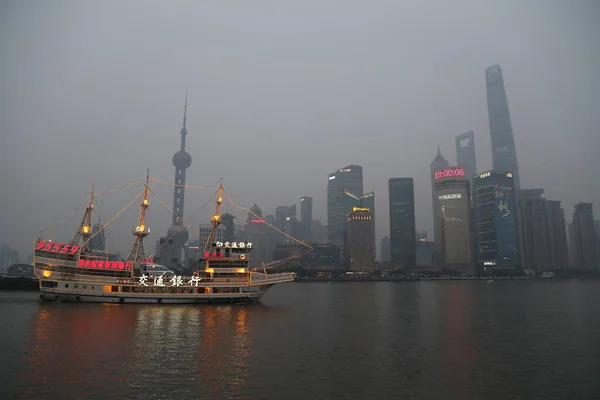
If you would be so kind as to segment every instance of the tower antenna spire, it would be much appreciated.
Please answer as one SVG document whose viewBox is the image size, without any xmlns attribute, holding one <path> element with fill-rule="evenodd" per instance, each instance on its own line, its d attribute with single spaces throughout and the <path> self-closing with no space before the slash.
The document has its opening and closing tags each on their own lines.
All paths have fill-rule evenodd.
<svg viewBox="0 0 600 400">
<path fill-rule="evenodd" d="M 184 109 L 183 126 L 183 130 L 186 130 L 187 109 L 187 105 L 188 91 L 186 87 L 185 102 Z"/>
</svg>

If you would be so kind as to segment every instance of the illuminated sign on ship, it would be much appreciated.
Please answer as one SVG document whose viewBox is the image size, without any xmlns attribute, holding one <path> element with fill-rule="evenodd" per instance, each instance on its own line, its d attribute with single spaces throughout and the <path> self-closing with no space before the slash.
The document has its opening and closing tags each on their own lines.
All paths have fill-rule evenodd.
<svg viewBox="0 0 600 400">
<path fill-rule="evenodd" d="M 74 245 L 57 243 L 49 241 L 48 242 L 41 240 L 36 243 L 36 250 L 53 253 L 74 255 L 78 252 L 80 248 L 78 245 Z"/>
<path fill-rule="evenodd" d="M 434 179 L 436 180 L 444 178 L 455 177 L 461 177 L 465 176 L 465 169 L 463 168 L 447 168 L 445 169 L 439 170 L 434 172 Z"/>
<path fill-rule="evenodd" d="M 214 247 L 221 248 L 230 248 L 237 249 L 235 248 L 244 249 L 251 249 L 252 247 L 252 243 L 248 242 L 216 242 Z"/>
<path fill-rule="evenodd" d="M 102 260 L 86 260 L 80 259 L 78 265 L 79 268 L 93 269 L 112 270 L 119 270 L 123 271 L 126 270 L 130 270 L 133 265 L 133 262 L 106 261 Z"/>
</svg>

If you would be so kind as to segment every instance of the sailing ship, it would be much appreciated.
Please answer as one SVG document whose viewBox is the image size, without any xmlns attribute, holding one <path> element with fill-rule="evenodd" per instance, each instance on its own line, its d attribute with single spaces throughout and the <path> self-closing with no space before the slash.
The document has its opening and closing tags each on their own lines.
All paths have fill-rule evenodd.
<svg viewBox="0 0 600 400">
<path fill-rule="evenodd" d="M 110 260 L 108 256 L 93 250 L 89 242 L 98 232 L 92 233 L 91 216 L 94 206 L 94 193 L 92 188 L 85 212 L 77 233 L 71 242 L 66 244 L 40 239 L 34 241 L 34 271 L 39 280 L 40 298 L 45 301 L 111 303 L 182 304 L 231 303 L 257 303 L 272 285 L 294 281 L 296 275 L 292 272 L 268 273 L 267 268 L 281 264 L 281 260 L 262 266 L 259 270 L 250 268 L 249 262 L 253 244 L 247 241 L 231 242 L 215 241 L 215 234 L 221 220 L 220 209 L 225 194 L 222 183 L 218 186 L 215 212 L 211 219 L 211 229 L 202 255 L 190 276 L 156 273 L 146 266 L 152 261 L 145 257 L 143 243 L 150 231 L 146 223 L 146 213 L 149 206 L 149 192 L 156 196 L 149 188 L 149 173 L 145 180 L 144 190 L 136 198 L 142 197 L 138 222 L 133 231 L 135 239 L 128 257 L 121 261 Z M 306 246 L 310 252 L 310 246 L 305 243 L 298 241 Z M 295 256 L 282 260 L 286 262 Z"/>
</svg>

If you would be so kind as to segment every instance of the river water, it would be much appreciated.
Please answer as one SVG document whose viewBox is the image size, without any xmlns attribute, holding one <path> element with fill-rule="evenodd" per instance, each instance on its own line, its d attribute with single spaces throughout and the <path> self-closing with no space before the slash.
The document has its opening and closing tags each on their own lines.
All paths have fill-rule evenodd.
<svg viewBox="0 0 600 400">
<path fill-rule="evenodd" d="M 524 281 L 460 281 L 328 283 L 291 283 L 274 287 L 259 305 L 189 306 L 64 304 L 41 303 L 36 292 L 0 292 L 0 328 L 2 344 L 0 355 L 0 399 L 418 399 L 546 399 L 600 399 L 600 282 L 532 280 Z"/>
</svg>

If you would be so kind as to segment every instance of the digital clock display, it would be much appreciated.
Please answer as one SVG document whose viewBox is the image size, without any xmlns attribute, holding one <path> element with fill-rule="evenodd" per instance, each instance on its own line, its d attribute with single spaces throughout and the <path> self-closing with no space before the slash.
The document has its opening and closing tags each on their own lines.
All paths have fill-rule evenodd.
<svg viewBox="0 0 600 400">
<path fill-rule="evenodd" d="M 434 172 L 434 179 L 436 180 L 444 178 L 453 177 L 460 177 L 465 176 L 465 169 L 463 168 L 446 168 L 448 169 L 444 169 L 437 171 Z"/>
</svg>

